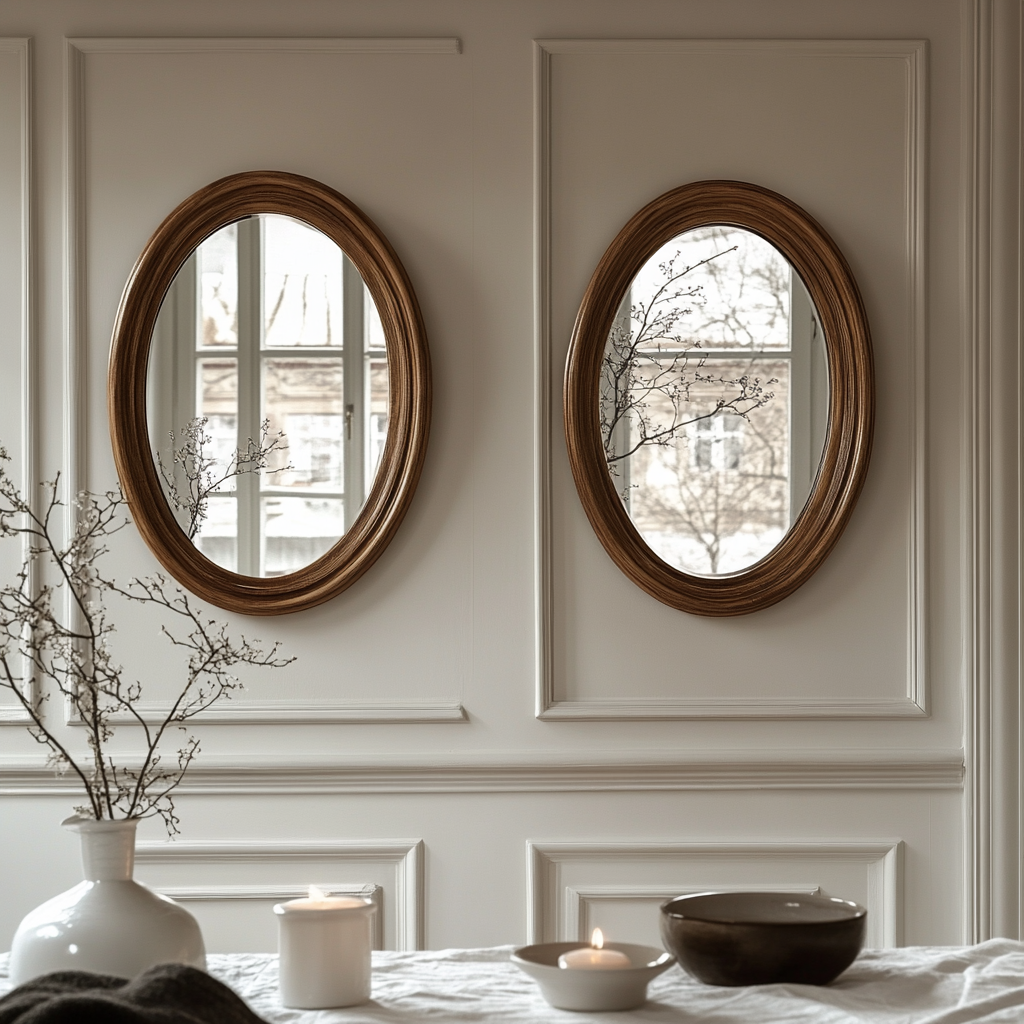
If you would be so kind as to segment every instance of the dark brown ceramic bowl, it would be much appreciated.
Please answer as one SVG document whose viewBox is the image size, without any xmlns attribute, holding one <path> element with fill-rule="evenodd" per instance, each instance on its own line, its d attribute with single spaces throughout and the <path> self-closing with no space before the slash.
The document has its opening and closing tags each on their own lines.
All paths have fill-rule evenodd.
<svg viewBox="0 0 1024 1024">
<path fill-rule="evenodd" d="M 830 897 L 779 892 L 713 892 L 675 897 L 661 905 L 661 930 L 664 944 L 687 972 L 706 984 L 734 986 L 785 982 L 818 985 L 829 984 L 854 961 L 863 944 L 867 911 L 856 903 Z"/>
</svg>

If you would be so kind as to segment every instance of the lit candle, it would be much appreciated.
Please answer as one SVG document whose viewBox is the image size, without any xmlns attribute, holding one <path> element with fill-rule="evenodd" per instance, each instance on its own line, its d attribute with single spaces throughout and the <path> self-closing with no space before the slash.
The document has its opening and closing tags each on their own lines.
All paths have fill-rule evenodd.
<svg viewBox="0 0 1024 1024">
<path fill-rule="evenodd" d="M 367 1001 L 370 997 L 371 977 L 370 962 L 372 917 L 376 909 L 371 899 L 329 896 L 315 886 L 309 886 L 309 896 L 273 906 L 279 922 L 279 980 L 282 1005 L 293 1008 L 316 1009 L 350 1006 Z"/>
<path fill-rule="evenodd" d="M 325 910 L 364 907 L 367 903 L 363 898 L 353 897 L 331 897 L 318 887 L 311 884 L 308 888 L 308 897 L 291 900 L 283 905 L 290 910 Z"/>
<path fill-rule="evenodd" d="M 557 965 L 562 968 L 593 970 L 616 970 L 633 967 L 629 957 L 621 951 L 604 948 L 604 937 L 600 928 L 595 928 L 592 935 L 591 946 L 571 950 L 559 956 Z"/>
</svg>

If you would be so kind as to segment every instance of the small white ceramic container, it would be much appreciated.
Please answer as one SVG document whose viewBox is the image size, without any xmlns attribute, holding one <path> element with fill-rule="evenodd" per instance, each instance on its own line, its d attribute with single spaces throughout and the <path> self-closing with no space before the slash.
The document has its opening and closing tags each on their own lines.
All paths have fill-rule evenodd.
<svg viewBox="0 0 1024 1024">
<path fill-rule="evenodd" d="M 180 962 L 205 970 L 204 942 L 196 919 L 181 906 L 132 879 L 137 819 L 101 820 L 73 816 L 62 823 L 80 834 L 85 881 L 34 909 L 22 920 L 13 939 L 10 966 L 11 981 L 15 986 L 54 970 L 82 970 L 129 978 L 160 962 Z"/>
<path fill-rule="evenodd" d="M 633 967 L 604 970 L 561 968 L 557 965 L 559 956 L 573 950 L 588 947 L 584 942 L 561 942 L 531 945 L 515 949 L 511 958 L 513 963 L 538 982 L 545 1000 L 555 1008 L 577 1011 L 613 1011 L 635 1009 L 646 1003 L 648 982 L 675 963 L 675 958 L 659 948 L 626 943 L 606 943 L 604 948 L 621 951 L 629 958 Z"/>
<path fill-rule="evenodd" d="M 354 897 L 327 897 L 323 899 L 298 899 L 273 906 L 279 925 L 279 981 L 281 1002 L 285 1007 L 301 1009 L 323 1009 L 356 1005 L 368 1001 L 371 991 L 371 956 L 372 922 L 376 907 L 370 899 Z"/>
</svg>

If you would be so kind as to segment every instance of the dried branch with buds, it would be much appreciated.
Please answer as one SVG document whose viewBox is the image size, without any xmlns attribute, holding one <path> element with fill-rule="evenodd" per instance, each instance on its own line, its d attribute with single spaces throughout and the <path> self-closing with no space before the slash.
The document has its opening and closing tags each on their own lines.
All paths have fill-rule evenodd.
<svg viewBox="0 0 1024 1024">
<path fill-rule="evenodd" d="M 229 635 L 226 625 L 207 616 L 186 593 L 157 575 L 120 584 L 102 574 L 99 563 L 108 550 L 106 541 L 128 523 L 120 493 L 80 494 L 73 534 L 64 544 L 56 538 L 63 504 L 58 495 L 59 479 L 45 484 L 41 513 L 24 498 L 8 472 L 9 454 L 0 447 L 0 537 L 27 539 L 25 558 L 14 582 L 0 588 L 0 685 L 13 693 L 30 719 L 29 731 L 35 740 L 49 748 L 49 764 L 59 772 L 75 774 L 86 792 L 87 803 L 76 810 L 97 819 L 161 817 L 171 835 L 179 831 L 173 796 L 198 751 L 200 742 L 187 732 L 183 724 L 242 686 L 232 673 L 238 666 L 282 667 L 295 659 L 279 657 L 277 644 L 264 651 L 259 642 Z M 142 684 L 129 678 L 113 657 L 109 644 L 115 628 L 103 601 L 109 597 L 121 598 L 175 615 L 182 628 L 173 632 L 164 625 L 159 628 L 172 646 L 187 652 L 186 682 L 164 716 L 155 721 L 139 712 Z M 55 693 L 65 700 L 84 727 L 89 753 L 73 754 L 46 718 L 46 704 Z M 109 749 L 118 719 L 139 728 L 146 749 L 140 763 L 126 763 Z M 166 759 L 161 750 L 178 730 L 185 735 L 174 756 Z M 39 588 L 32 585 L 44 568 L 51 575 Z"/>
<path fill-rule="evenodd" d="M 683 280 L 689 273 L 736 249 L 735 245 L 697 263 L 676 269 L 677 256 L 659 265 L 664 280 L 648 301 L 631 304 L 628 317 L 622 315 L 611 328 L 603 359 L 600 389 L 600 428 L 608 469 L 615 477 L 617 464 L 647 446 L 671 446 L 692 423 L 728 413 L 744 417 L 774 399 L 774 393 L 764 389 L 777 382 L 745 374 L 733 378 L 702 372 L 706 361 L 697 343 L 683 336 L 683 324 L 701 298 L 701 285 L 689 286 Z M 720 388 L 720 396 L 710 409 L 691 406 L 691 391 L 699 385 L 703 390 L 709 385 Z"/>
<path fill-rule="evenodd" d="M 268 419 L 262 420 L 259 441 L 249 438 L 245 447 L 235 448 L 227 462 L 222 462 L 213 451 L 215 438 L 207 431 L 208 417 L 195 417 L 178 432 L 170 431 L 170 466 L 157 451 L 157 462 L 167 498 L 176 512 L 184 513 L 188 521 L 185 531 L 190 540 L 195 540 L 206 517 L 211 496 L 224 489 L 228 482 L 241 475 L 260 472 L 280 473 L 292 467 L 285 465 L 268 470 L 270 458 L 288 449 L 283 430 L 271 435 Z"/>
</svg>

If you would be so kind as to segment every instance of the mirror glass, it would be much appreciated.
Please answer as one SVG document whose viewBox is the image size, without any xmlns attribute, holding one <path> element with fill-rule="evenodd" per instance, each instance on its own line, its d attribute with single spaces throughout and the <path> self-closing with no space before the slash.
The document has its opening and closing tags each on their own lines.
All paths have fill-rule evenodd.
<svg viewBox="0 0 1024 1024">
<path fill-rule="evenodd" d="M 631 520 L 650 548 L 666 563 L 688 574 L 718 576 L 742 571 L 768 555 L 789 531 L 805 504 L 817 474 L 826 433 L 829 406 L 827 352 L 820 320 L 803 282 L 780 252 L 756 232 L 713 224 L 686 231 L 663 246 L 643 266 L 626 293 L 605 344 L 600 377 L 600 428 L 608 471 Z"/>
<path fill-rule="evenodd" d="M 226 570 L 253 577 L 280 577 L 308 566 L 335 545 L 355 521 L 371 489 L 388 430 L 389 368 L 380 316 L 358 271 L 334 241 L 301 220 L 278 214 L 260 214 L 227 224 L 206 238 L 180 268 L 160 307 L 147 368 L 147 410 L 150 442 L 163 493 L 181 529 L 203 555 Z"/>
</svg>

